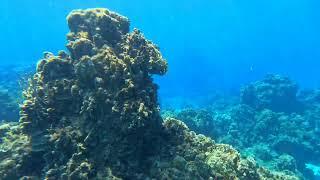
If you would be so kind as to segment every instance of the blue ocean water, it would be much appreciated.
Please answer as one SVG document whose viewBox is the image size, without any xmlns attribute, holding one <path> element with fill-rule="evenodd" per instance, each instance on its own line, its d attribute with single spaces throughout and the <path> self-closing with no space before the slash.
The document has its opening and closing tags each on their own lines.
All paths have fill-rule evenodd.
<svg viewBox="0 0 320 180">
<path fill-rule="evenodd" d="M 105 7 L 129 17 L 132 22 L 131 27 L 139 27 L 147 37 L 160 46 L 162 52 L 170 65 L 169 73 L 165 77 L 159 78 L 162 95 L 193 94 L 219 89 L 238 89 L 239 85 L 261 78 L 268 73 L 277 73 L 288 75 L 302 86 L 312 88 L 320 86 L 320 78 L 317 71 L 320 66 L 320 30 L 319 13 L 320 2 L 313 0 L 284 0 L 280 1 L 274 0 L 262 2 L 250 0 L 246 1 L 234 0 L 206 0 L 198 1 L 194 0 L 130 1 L 100 1 L 96 0 L 88 1 L 81 0 L 75 1 L 50 0 L 46 1 L 34 0 L 2 0 L 0 8 L 0 24 L 1 30 L 0 39 L 2 43 L 0 56 L 1 64 L 27 64 L 36 62 L 41 56 L 43 51 L 49 51 L 56 52 L 61 49 L 65 49 L 64 45 L 66 41 L 65 35 L 68 31 L 65 19 L 67 14 L 74 9 L 96 7 Z"/>
<path fill-rule="evenodd" d="M 27 66 L 35 63 L 41 58 L 44 51 L 50 51 L 56 54 L 60 49 L 65 49 L 66 39 L 65 35 L 69 31 L 66 22 L 66 17 L 72 9 L 104 7 L 130 18 L 132 30 L 135 26 L 140 29 L 146 37 L 158 45 L 169 64 L 169 71 L 164 77 L 154 76 L 160 87 L 160 102 L 173 98 L 178 105 L 181 99 L 191 99 L 197 96 L 205 96 L 216 91 L 238 94 L 241 86 L 260 79 L 271 73 L 288 76 L 293 80 L 298 83 L 301 89 L 315 89 L 320 88 L 320 77 L 319 73 L 320 65 L 320 2 L 315 0 L 280 0 L 259 1 L 249 0 L 245 1 L 237 0 L 152 0 L 128 1 L 120 0 L 98 1 L 72 0 L 68 1 L 58 0 L 1 0 L 0 9 L 0 67 L 10 65 Z"/>
</svg>

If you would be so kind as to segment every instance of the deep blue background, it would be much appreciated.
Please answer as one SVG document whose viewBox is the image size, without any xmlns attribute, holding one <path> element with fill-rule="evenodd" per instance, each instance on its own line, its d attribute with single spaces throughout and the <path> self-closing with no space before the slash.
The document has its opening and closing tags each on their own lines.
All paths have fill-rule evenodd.
<svg viewBox="0 0 320 180">
<path fill-rule="evenodd" d="M 111 0 L 96 1 L 96 0 L 1 0 L 0 9 L 0 58 L 1 64 L 28 64 L 36 62 L 42 55 L 43 50 L 55 52 L 65 48 L 65 35 L 68 31 L 65 18 L 72 9 L 79 8 L 105 7 L 118 12 L 130 18 L 133 27 L 137 27 L 143 31 L 147 38 L 159 45 L 165 57 L 169 62 L 170 66 L 168 75 L 157 79 L 161 87 L 162 96 L 205 93 L 209 91 L 219 89 L 233 89 L 238 90 L 241 84 L 261 78 L 267 73 L 279 73 L 288 75 L 304 87 L 311 88 L 320 87 L 320 77 L 319 73 L 320 63 L 320 2 L 316 0 L 270 0 L 266 1 L 248 0 L 144 0 L 137 1 Z"/>
</svg>

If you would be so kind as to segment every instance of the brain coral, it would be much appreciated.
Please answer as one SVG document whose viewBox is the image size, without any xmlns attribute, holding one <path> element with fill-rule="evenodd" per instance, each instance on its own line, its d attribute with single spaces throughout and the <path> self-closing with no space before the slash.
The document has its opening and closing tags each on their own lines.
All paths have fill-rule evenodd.
<svg viewBox="0 0 320 180">
<path fill-rule="evenodd" d="M 70 56 L 65 52 L 61 52 L 56 56 L 50 53 L 45 53 L 44 58 L 37 64 L 37 71 L 33 77 L 28 88 L 25 93 L 26 99 L 21 108 L 20 126 L 23 137 L 27 136 L 28 140 L 23 141 L 28 148 L 20 149 L 10 151 L 12 155 L 1 159 L 0 176 L 6 179 L 23 177 L 29 179 L 179 179 L 295 179 L 293 177 L 275 174 L 257 166 L 253 161 L 241 159 L 239 153 L 228 145 L 216 144 L 209 138 L 193 133 L 180 121 L 173 119 L 162 120 L 160 116 L 157 99 L 157 85 L 153 83 L 151 75 L 156 74 L 164 74 L 167 70 L 167 63 L 162 57 L 157 47 L 151 42 L 145 39 L 139 30 L 129 31 L 129 19 L 105 9 L 74 10 L 67 18 L 70 30 L 67 46 L 70 52 Z M 19 161 L 15 154 L 22 156 Z M 15 165 L 6 162 L 16 162 Z"/>
</svg>

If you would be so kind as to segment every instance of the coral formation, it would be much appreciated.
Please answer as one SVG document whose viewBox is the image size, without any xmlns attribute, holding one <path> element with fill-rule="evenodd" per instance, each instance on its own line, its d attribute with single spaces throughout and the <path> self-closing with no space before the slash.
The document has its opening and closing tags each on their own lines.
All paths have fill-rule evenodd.
<svg viewBox="0 0 320 180">
<path fill-rule="evenodd" d="M 177 114 L 177 119 L 184 119 L 184 123 L 191 129 L 199 133 L 206 135 L 210 135 L 211 130 L 212 132 L 212 127 L 214 127 L 213 122 L 212 116 L 210 115 L 208 111 L 204 110 L 199 110 L 187 109 L 183 111 L 182 111 Z"/>
<path fill-rule="evenodd" d="M 268 75 L 264 80 L 255 82 L 244 87 L 241 91 L 241 102 L 259 110 L 266 108 L 273 111 L 282 112 L 294 112 L 300 109 L 300 105 L 297 100 L 297 96 L 298 88 L 297 84 L 293 83 L 290 79 L 282 76 L 276 75 Z"/>
<path fill-rule="evenodd" d="M 190 126 L 190 129 L 198 133 L 208 132 L 206 134 L 214 138 L 220 143 L 230 144 L 239 149 L 243 156 L 252 156 L 257 160 L 258 164 L 268 167 L 273 170 L 282 171 L 309 179 L 313 179 L 313 175 L 305 167 L 305 163 L 316 163 L 320 162 L 320 145 L 318 138 L 320 135 L 319 126 L 320 118 L 319 114 L 320 110 L 318 95 L 318 91 L 307 92 L 297 95 L 296 85 L 286 78 L 276 75 L 272 76 L 268 76 L 266 80 L 256 82 L 244 88 L 246 92 L 242 92 L 241 103 L 232 103 L 224 108 L 211 108 L 219 105 L 220 101 L 212 102 L 214 104 L 200 110 L 190 108 L 174 112 L 165 111 L 165 117 L 177 117 L 188 124 L 191 124 L 197 127 Z M 283 109 L 279 112 L 279 102 L 284 103 L 285 99 L 289 102 L 296 102 L 302 109 L 296 109 L 290 113 L 290 109 Z M 281 79 L 282 83 L 278 83 L 263 85 L 274 89 L 269 89 L 268 92 L 272 92 L 272 96 L 266 95 L 267 93 L 261 90 L 263 83 L 269 82 L 271 77 L 276 77 L 277 80 Z M 254 92 L 253 101 L 244 100 L 243 94 L 249 94 Z M 196 122 L 208 121 L 209 118 L 213 122 L 207 123 L 211 127 L 204 127 Z M 286 90 L 292 93 L 288 96 L 277 94 L 285 94 Z M 292 108 L 289 103 L 285 108 Z M 259 105 L 265 104 L 260 108 L 256 107 Z M 201 115 L 206 111 L 206 116 Z M 256 91 L 250 91 L 247 89 L 253 89 Z M 254 102 L 257 104 L 247 103 L 249 102 Z M 192 116 L 188 115 L 192 111 Z M 292 100 L 288 100 L 290 96 Z"/>
<path fill-rule="evenodd" d="M 237 151 L 228 145 L 217 144 L 212 140 L 202 135 L 197 135 L 188 129 L 186 125 L 180 121 L 170 118 L 163 121 L 160 115 L 157 100 L 157 85 L 153 83 L 151 75 L 156 74 L 163 75 L 167 70 L 167 64 L 154 44 L 146 39 L 139 30 L 129 31 L 129 19 L 105 9 L 74 10 L 67 18 L 70 30 L 67 46 L 71 54 L 62 51 L 56 56 L 50 53 L 45 53 L 43 59 L 37 64 L 37 70 L 24 94 L 26 99 L 21 108 L 20 124 L 16 126 L 5 125 L 2 129 L 6 140 L 5 146 L 10 148 L 5 156 L 1 156 L 0 176 L 4 179 L 17 179 L 21 177 L 25 179 L 176 179 L 296 179 L 296 177 L 272 172 L 260 167 L 251 159 L 242 159 Z"/>
<path fill-rule="evenodd" d="M 29 159 L 30 155 L 30 141 L 27 135 L 21 133 L 21 127 L 15 123 L 10 123 L 6 124 L 0 124 L 0 135 L 1 139 L 0 148 L 0 171 L 1 179 L 17 179 L 17 174 L 19 174 L 19 171 L 30 171 L 34 162 Z"/>
</svg>

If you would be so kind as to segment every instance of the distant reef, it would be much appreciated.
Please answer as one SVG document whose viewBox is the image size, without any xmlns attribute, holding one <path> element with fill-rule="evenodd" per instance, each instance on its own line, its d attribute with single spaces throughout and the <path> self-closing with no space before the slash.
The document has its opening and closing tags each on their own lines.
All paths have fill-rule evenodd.
<svg viewBox="0 0 320 180">
<path fill-rule="evenodd" d="M 30 75 L 33 69 L 28 66 L 10 65 L 0 66 L 0 122 L 16 121 L 16 123 L 19 119 L 19 103 L 22 103 L 23 99 L 22 93 L 23 89 L 27 86 L 27 80 Z"/>
<path fill-rule="evenodd" d="M 11 96 L 8 90 L 9 89 L 4 88 L 0 86 L 0 121 L 18 121 L 19 117 L 19 108 L 18 103 L 15 98 Z"/>
<path fill-rule="evenodd" d="M 243 87 L 237 101 L 234 97 L 225 97 L 220 100 L 213 101 L 211 105 L 208 105 L 202 108 L 187 108 L 173 111 L 167 110 L 162 112 L 164 117 L 172 117 L 180 119 L 186 123 L 190 129 L 213 138 L 220 143 L 226 143 L 233 146 L 240 151 L 243 156 L 248 157 L 254 157 L 259 164 L 274 170 L 286 172 L 289 174 L 298 176 L 302 179 L 315 179 L 314 174 L 305 166 L 309 163 L 319 164 L 320 160 L 320 91 L 316 90 L 312 91 L 299 91 L 297 84 L 290 80 L 289 78 L 278 75 L 268 75 L 265 79 L 255 82 Z M 227 102 L 222 99 L 234 99 L 234 102 Z"/>
<path fill-rule="evenodd" d="M 271 75 L 266 76 L 266 78 L 260 81 L 255 82 L 250 84 L 246 86 L 241 89 L 241 102 L 250 106 L 258 110 L 269 109 L 275 112 L 294 112 L 303 111 L 301 104 L 297 99 L 298 85 L 290 80 L 289 78 L 278 75 Z"/>
<path fill-rule="evenodd" d="M 0 179 L 69 179 L 73 180 L 86 179 L 200 179 L 208 180 L 225 179 L 299 179 L 294 176 L 273 172 L 258 166 L 252 158 L 241 158 L 239 153 L 229 145 L 217 144 L 211 139 L 193 132 L 182 122 L 173 118 L 162 119 L 160 115 L 157 98 L 157 86 L 150 77 L 154 74 L 163 75 L 167 70 L 167 62 L 163 59 L 157 46 L 147 40 L 139 30 L 135 29 L 129 33 L 129 22 L 127 18 L 105 9 L 90 9 L 86 10 L 75 10 L 66 18 L 71 32 L 67 35 L 69 54 L 62 51 L 55 56 L 51 53 L 45 53 L 43 59 L 39 61 L 36 72 L 33 76 L 25 93 L 25 101 L 21 107 L 19 124 L 3 124 L 0 128 L 1 141 L 0 162 Z"/>
</svg>

